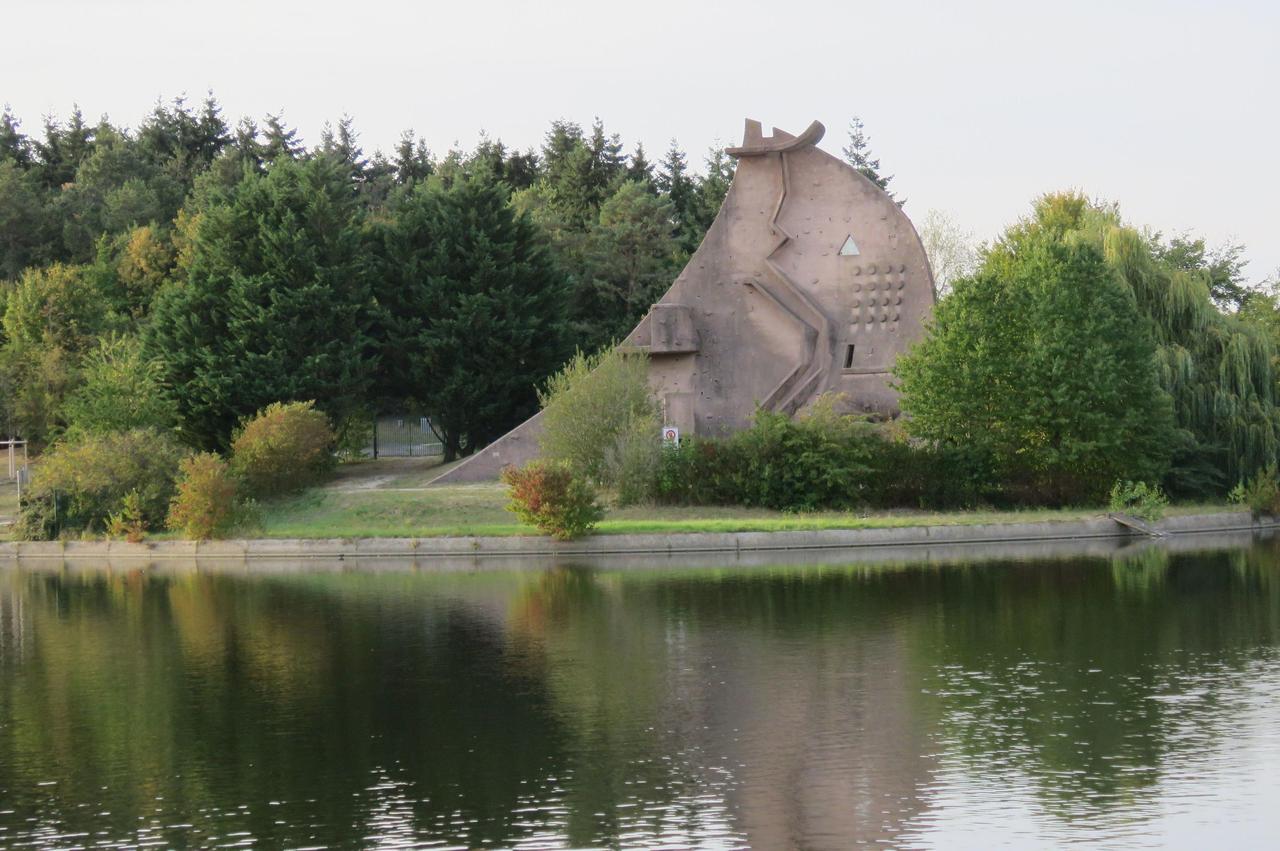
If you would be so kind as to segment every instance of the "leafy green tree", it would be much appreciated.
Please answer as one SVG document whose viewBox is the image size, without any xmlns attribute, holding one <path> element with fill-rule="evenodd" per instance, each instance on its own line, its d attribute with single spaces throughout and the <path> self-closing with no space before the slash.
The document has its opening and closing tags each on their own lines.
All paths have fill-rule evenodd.
<svg viewBox="0 0 1280 851">
<path fill-rule="evenodd" d="M 486 179 L 501 181 L 514 191 L 532 186 L 540 176 L 538 155 L 531 150 L 524 153 L 509 151 L 500 139 L 491 139 L 482 130 L 480 140 L 472 152 L 459 161 L 460 170 L 467 175 L 485 174 Z"/>
<path fill-rule="evenodd" d="M 63 403 L 78 381 L 77 361 L 58 345 L 23 345 L 9 341 L 0 351 L 0 404 L 8 434 L 23 437 L 37 444 L 47 444 L 63 430 Z"/>
<path fill-rule="evenodd" d="M 397 187 L 395 176 L 395 165 L 380 151 L 375 151 L 364 168 L 362 178 L 358 186 L 358 193 L 363 207 L 367 210 L 382 210 Z"/>
<path fill-rule="evenodd" d="M 908 431 L 919 438 L 988 452 L 1007 481 L 1012 496 L 1034 502 L 1066 503 L 1103 498 L 1116 479 L 1156 481 L 1167 471 L 1173 422 L 1170 400 L 1158 384 L 1155 343 L 1128 288 L 1096 247 L 1060 241 L 1039 233 L 1031 238 L 1006 236 L 976 275 L 956 281 L 952 295 L 938 306 L 929 335 L 898 361 L 896 369 Z"/>
<path fill-rule="evenodd" d="M 566 354 L 565 329 L 569 305 L 563 279 L 550 259 L 544 237 L 526 215 L 519 214 L 507 203 L 505 187 L 480 173 L 447 186 L 435 182 L 417 185 L 395 210 L 392 218 L 375 229 L 378 258 L 377 275 L 383 396 L 417 401 L 441 435 L 447 460 L 483 446 L 537 409 L 535 386 L 560 364 Z"/>
<path fill-rule="evenodd" d="M 1164 249 L 1145 232 L 1124 223 L 1115 205 L 1094 202 L 1076 193 L 1048 195 L 1037 203 L 1033 216 L 1011 229 L 1005 239 L 1014 241 L 1047 238 L 1068 243 L 1088 243 L 1100 251 L 1132 292 L 1149 331 L 1157 341 L 1158 373 L 1162 387 L 1172 396 L 1178 429 L 1173 439 L 1174 459 L 1165 487 L 1175 496 L 1203 498 L 1220 494 L 1275 461 L 1280 450 L 1280 411 L 1277 407 L 1276 344 L 1257 324 L 1218 311 L 1211 298 L 1212 277 L 1198 260 L 1170 262 Z"/>
<path fill-rule="evenodd" d="M 247 166 L 254 170 L 258 170 L 263 166 L 264 147 L 259 138 L 260 132 L 256 122 L 249 117 L 245 117 L 237 124 L 229 146 L 229 151 L 233 160 L 242 167 Z"/>
<path fill-rule="evenodd" d="M 1243 257 L 1245 246 L 1238 244 L 1228 244 L 1209 250 L 1203 238 L 1193 238 L 1185 234 L 1173 238 L 1166 244 L 1156 244 L 1155 257 L 1173 268 L 1201 276 L 1206 282 L 1209 288 L 1210 297 L 1219 308 L 1234 310 L 1242 305 L 1250 291 L 1244 269 L 1247 262 Z"/>
<path fill-rule="evenodd" d="M 144 316 L 155 294 L 173 272 L 176 260 L 174 247 L 169 233 L 160 227 L 147 225 L 132 230 L 118 238 L 118 254 L 115 271 L 118 287 L 119 309 L 136 317 Z"/>
<path fill-rule="evenodd" d="M 336 461 L 333 452 L 337 437 L 324 413 L 315 409 L 313 401 L 299 401 L 288 403 L 273 403 L 246 420 L 237 430 L 231 446 L 231 468 L 243 484 L 248 494 L 254 497 L 268 497 L 302 489 L 317 482 L 332 469 Z"/>
<path fill-rule="evenodd" d="M 492 139 L 482 130 L 477 145 L 465 159 L 465 168 L 468 174 L 474 174 L 483 171 L 489 180 L 503 180 L 505 175 L 505 167 L 507 156 L 506 147 L 500 139 Z"/>
<path fill-rule="evenodd" d="M 72 354 L 78 354 L 93 346 L 97 337 L 116 324 L 117 318 L 103 308 L 104 296 L 86 267 L 54 263 L 48 267 L 28 269 L 8 295 L 3 323 L 7 343 L 13 345 L 59 347 Z"/>
<path fill-rule="evenodd" d="M 1274 348 L 1280 351 L 1280 270 L 1276 270 L 1273 276 L 1245 295 L 1237 316 L 1266 331 L 1271 339 Z"/>
<path fill-rule="evenodd" d="M 10 432 L 43 444 L 56 436 L 65 425 L 64 401 L 79 381 L 78 364 L 82 354 L 95 346 L 98 338 L 119 325 L 121 320 L 108 307 L 109 301 L 91 267 L 54 264 L 44 268 L 28 268 L 7 296 L 3 324 L 5 341 L 0 353 L 1 395 Z"/>
<path fill-rule="evenodd" d="M 367 335 L 370 300 L 356 204 L 345 168 L 326 156 L 303 162 L 277 158 L 264 176 L 247 173 L 231 194 L 212 193 L 207 208 L 197 212 L 184 279 L 164 285 L 155 300 L 145 336 L 148 352 L 166 363 L 166 380 L 174 393 L 184 428 L 193 441 L 204 446 L 225 446 L 238 420 L 274 402 L 312 399 L 340 425 L 359 408 L 373 368 Z"/>
<path fill-rule="evenodd" d="M 145 353 L 141 341 L 135 336 L 108 335 L 101 340 L 98 347 L 87 354 L 81 366 L 81 383 L 68 397 L 64 406 L 64 417 L 69 431 L 98 433 L 150 427 L 162 431 L 170 429 L 177 423 L 177 408 L 163 381 L 163 364 Z"/>
</svg>

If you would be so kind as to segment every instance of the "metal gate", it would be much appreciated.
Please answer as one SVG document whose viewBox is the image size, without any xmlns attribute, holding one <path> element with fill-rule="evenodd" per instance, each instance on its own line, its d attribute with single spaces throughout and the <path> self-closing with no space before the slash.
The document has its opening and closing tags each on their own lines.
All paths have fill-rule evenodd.
<svg viewBox="0 0 1280 851">
<path fill-rule="evenodd" d="M 365 451 L 373 457 L 422 457 L 443 455 L 443 445 L 431 429 L 429 418 L 406 415 L 392 415 L 376 417 L 372 443 Z"/>
</svg>

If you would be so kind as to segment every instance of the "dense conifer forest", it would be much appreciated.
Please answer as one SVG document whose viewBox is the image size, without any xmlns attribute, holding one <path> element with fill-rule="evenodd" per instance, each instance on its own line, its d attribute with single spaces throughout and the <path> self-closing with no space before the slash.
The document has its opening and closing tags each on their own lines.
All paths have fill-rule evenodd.
<svg viewBox="0 0 1280 851">
<path fill-rule="evenodd" d="M 353 120 L 343 117 L 308 148 L 280 114 L 231 124 L 212 95 L 196 106 L 183 99 L 158 104 L 135 128 L 86 118 L 79 108 L 34 130 L 7 110 L 0 119 L 0 280 L 4 281 L 3 410 L 7 431 L 44 444 L 74 427 L 94 428 L 84 395 L 103 395 L 90 379 L 130 383 L 134 397 L 165 396 L 161 420 L 174 419 L 192 445 L 224 448 L 238 420 L 279 399 L 314 399 L 343 429 L 365 421 L 374 410 L 427 413 L 440 426 L 450 454 L 473 450 L 536 408 L 535 387 L 578 347 L 591 351 L 623 335 L 673 279 L 715 216 L 732 176 L 732 161 L 715 149 L 698 170 L 676 142 L 655 162 L 639 144 L 631 152 L 600 123 L 552 122 L 540 150 L 517 151 L 485 135 L 472 151 L 433 152 L 409 129 L 391 154 L 363 151 Z"/>
</svg>

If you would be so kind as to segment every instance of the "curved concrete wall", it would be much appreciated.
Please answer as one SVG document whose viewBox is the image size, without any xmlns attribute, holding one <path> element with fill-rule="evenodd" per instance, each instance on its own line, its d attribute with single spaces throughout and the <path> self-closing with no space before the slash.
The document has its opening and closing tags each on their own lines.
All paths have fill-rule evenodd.
<svg viewBox="0 0 1280 851">
<path fill-rule="evenodd" d="M 758 406 L 794 414 L 822 393 L 841 393 L 847 410 L 890 416 L 897 413 L 897 399 L 888 381 L 895 358 L 919 337 L 934 302 L 933 281 L 926 254 L 913 226 L 896 202 L 848 164 L 814 147 L 824 131 L 817 121 L 798 137 L 777 129 L 765 138 L 758 122 L 748 121 L 743 145 L 728 151 L 739 160 L 735 176 L 721 209 L 696 252 L 670 288 L 626 340 L 626 344 L 649 354 L 650 381 L 670 423 L 687 435 L 723 435 L 745 426 Z M 441 483 L 493 479 L 503 463 L 522 463 L 537 454 L 537 425 L 528 423 L 436 480 Z"/>
</svg>

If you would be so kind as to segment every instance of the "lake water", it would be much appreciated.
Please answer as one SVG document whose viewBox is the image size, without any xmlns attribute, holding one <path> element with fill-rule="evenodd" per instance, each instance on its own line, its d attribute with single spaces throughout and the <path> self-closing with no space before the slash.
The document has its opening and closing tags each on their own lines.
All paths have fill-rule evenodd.
<svg viewBox="0 0 1280 851">
<path fill-rule="evenodd" d="M 925 565 L 825 565 L 721 569 L 622 569 L 581 567 L 467 572 L 0 570 L 0 847 L 253 847 L 998 848 L 1274 847 L 1280 836 L 1280 548 L 1269 542 L 1245 548 L 1171 555 L 1154 547 L 1121 557 Z"/>
</svg>

